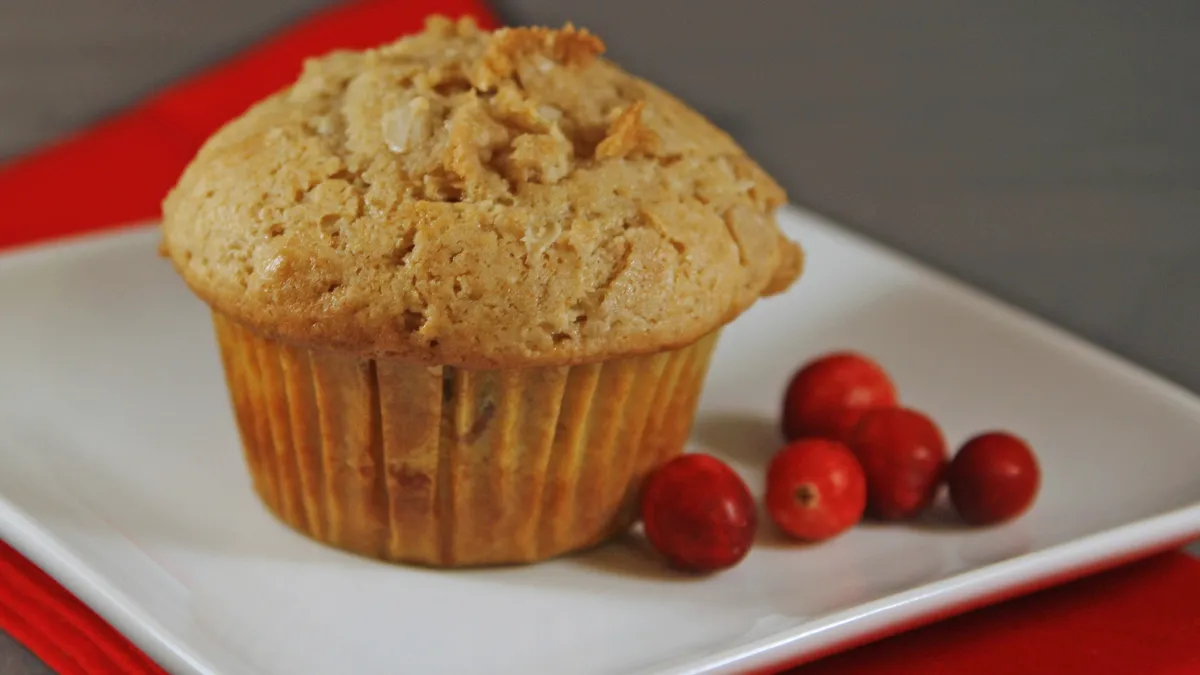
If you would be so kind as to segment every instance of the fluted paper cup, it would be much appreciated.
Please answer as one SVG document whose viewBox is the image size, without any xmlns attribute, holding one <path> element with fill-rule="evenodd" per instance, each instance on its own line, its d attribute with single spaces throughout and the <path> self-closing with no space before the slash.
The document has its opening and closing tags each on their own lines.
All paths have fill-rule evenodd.
<svg viewBox="0 0 1200 675">
<path fill-rule="evenodd" d="M 262 336 L 215 311 L 216 332 L 247 464 L 255 488 L 265 505 L 287 524 L 317 541 L 377 559 L 444 567 L 533 562 L 592 546 L 627 528 L 635 517 L 637 493 L 645 476 L 653 467 L 683 451 L 718 332 L 679 349 L 576 366 L 488 370 L 436 367 L 295 346 Z"/>
</svg>

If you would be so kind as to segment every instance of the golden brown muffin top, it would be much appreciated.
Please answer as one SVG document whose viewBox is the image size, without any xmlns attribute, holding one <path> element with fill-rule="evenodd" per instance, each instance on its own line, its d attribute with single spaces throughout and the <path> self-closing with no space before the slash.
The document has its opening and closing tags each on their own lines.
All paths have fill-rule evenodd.
<svg viewBox="0 0 1200 675">
<path fill-rule="evenodd" d="M 604 43 L 583 29 L 522 28 L 483 32 L 471 22 L 438 18 L 422 33 L 370 51 L 333 53 L 307 62 L 298 82 L 254 106 L 207 141 L 164 202 L 163 249 L 194 291 L 217 309 L 270 336 L 298 343 L 397 356 L 421 362 L 476 367 L 570 364 L 685 345 L 733 319 L 761 296 L 784 290 L 800 272 L 801 250 L 779 232 L 773 213 L 785 200 L 784 192 L 732 139 L 674 97 L 600 58 Z"/>
</svg>

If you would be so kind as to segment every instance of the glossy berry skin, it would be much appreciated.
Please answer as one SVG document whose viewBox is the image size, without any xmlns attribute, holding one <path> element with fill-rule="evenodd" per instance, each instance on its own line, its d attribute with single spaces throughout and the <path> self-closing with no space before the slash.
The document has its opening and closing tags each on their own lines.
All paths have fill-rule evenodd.
<svg viewBox="0 0 1200 675">
<path fill-rule="evenodd" d="M 941 430 L 926 415 L 911 409 L 895 408 L 873 410 L 865 413 L 853 432 L 850 447 L 862 465 L 866 479 L 868 496 L 867 514 L 882 520 L 900 520 L 913 518 L 926 509 L 935 499 L 948 463 L 947 450 Z"/>
<path fill-rule="evenodd" d="M 804 439 L 791 443 L 775 455 L 768 468 L 765 502 L 766 508 L 773 521 L 786 533 L 801 540 L 820 541 L 834 537 L 858 523 L 863 516 L 867 497 L 866 480 L 859 462 L 848 448 L 839 442 L 822 439 Z"/>
<path fill-rule="evenodd" d="M 641 502 L 641 515 L 647 539 L 666 559 L 671 566 L 684 571 L 703 573 L 729 568 L 741 561 L 750 550 L 757 530 L 757 506 L 744 481 L 725 463 L 709 455 L 696 453 L 678 456 L 655 470 L 645 481 Z"/>
<path fill-rule="evenodd" d="M 782 420 L 784 436 L 789 440 L 814 437 L 846 441 L 863 413 L 870 409 L 896 407 L 897 393 L 894 385 L 882 367 L 867 357 L 853 352 L 837 352 L 823 356 L 808 363 L 795 374 L 789 384 L 784 399 Z"/>
<path fill-rule="evenodd" d="M 1040 486 L 1040 469 L 1031 447 L 1021 438 L 1005 432 L 988 432 L 975 437 L 963 445 L 950 464 L 947 477 L 951 499 L 956 510 L 967 523 L 978 525 L 987 525 L 1010 520 L 1025 512 L 1034 501 Z"/>
</svg>

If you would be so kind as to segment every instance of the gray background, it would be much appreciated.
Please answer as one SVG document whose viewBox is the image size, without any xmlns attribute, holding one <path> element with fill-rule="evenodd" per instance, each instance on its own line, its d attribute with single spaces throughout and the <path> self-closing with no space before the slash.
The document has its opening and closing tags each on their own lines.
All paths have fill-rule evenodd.
<svg viewBox="0 0 1200 675">
<path fill-rule="evenodd" d="M 512 23 L 576 21 L 605 37 L 614 59 L 683 96 L 733 133 L 789 190 L 794 200 L 1025 307 L 1195 390 L 1200 390 L 1200 145 L 1200 3 L 1193 0 L 1010 0 L 1001 3 L 972 0 L 495 0 L 502 18 Z M 114 111 L 170 82 L 230 54 L 328 0 L 0 0 L 0 158 L 12 156 Z M 23 675 L 47 672 L 33 658 L 0 634 L 0 674 Z"/>
</svg>

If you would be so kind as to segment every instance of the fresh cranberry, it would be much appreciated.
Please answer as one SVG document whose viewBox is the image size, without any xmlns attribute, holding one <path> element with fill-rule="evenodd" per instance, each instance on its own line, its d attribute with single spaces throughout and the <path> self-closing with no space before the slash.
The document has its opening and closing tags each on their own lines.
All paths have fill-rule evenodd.
<svg viewBox="0 0 1200 675">
<path fill-rule="evenodd" d="M 865 413 L 853 433 L 850 446 L 863 468 L 866 478 L 868 498 L 867 514 L 883 520 L 897 520 L 915 517 L 932 503 L 936 496 L 948 462 L 946 446 L 940 430 L 927 416 L 910 408 L 874 409 Z"/>
<path fill-rule="evenodd" d="M 823 356 L 808 363 L 793 376 L 786 391 L 783 407 L 783 432 L 788 440 L 812 437 L 821 437 L 845 442 L 865 411 L 877 408 L 889 408 L 897 405 L 897 395 L 895 387 L 885 371 L 877 363 L 862 355 L 851 352 L 838 352 Z"/>
<path fill-rule="evenodd" d="M 641 500 L 641 514 L 647 539 L 674 567 L 685 571 L 708 572 L 731 567 L 743 559 L 750 550 L 757 528 L 756 504 L 743 480 L 728 466 L 717 458 L 704 454 L 686 454 L 677 457 L 658 468 L 647 478 Z"/>
<path fill-rule="evenodd" d="M 801 540 L 818 541 L 831 538 L 860 522 L 865 508 L 867 495 L 865 476 L 858 461 L 849 449 L 841 443 L 822 439 L 804 439 L 792 443 L 775 455 L 768 467 L 765 506 L 772 519 L 786 533 Z"/>
<path fill-rule="evenodd" d="M 1035 456 L 1029 445 L 1022 439 L 1006 432 L 990 432 L 976 436 L 963 445 L 950 464 L 947 477 L 951 500 L 961 517 L 969 523 L 979 525 L 993 524 L 1012 519 L 1026 511 L 1035 498 L 1040 486 L 1040 470 Z"/>
</svg>

